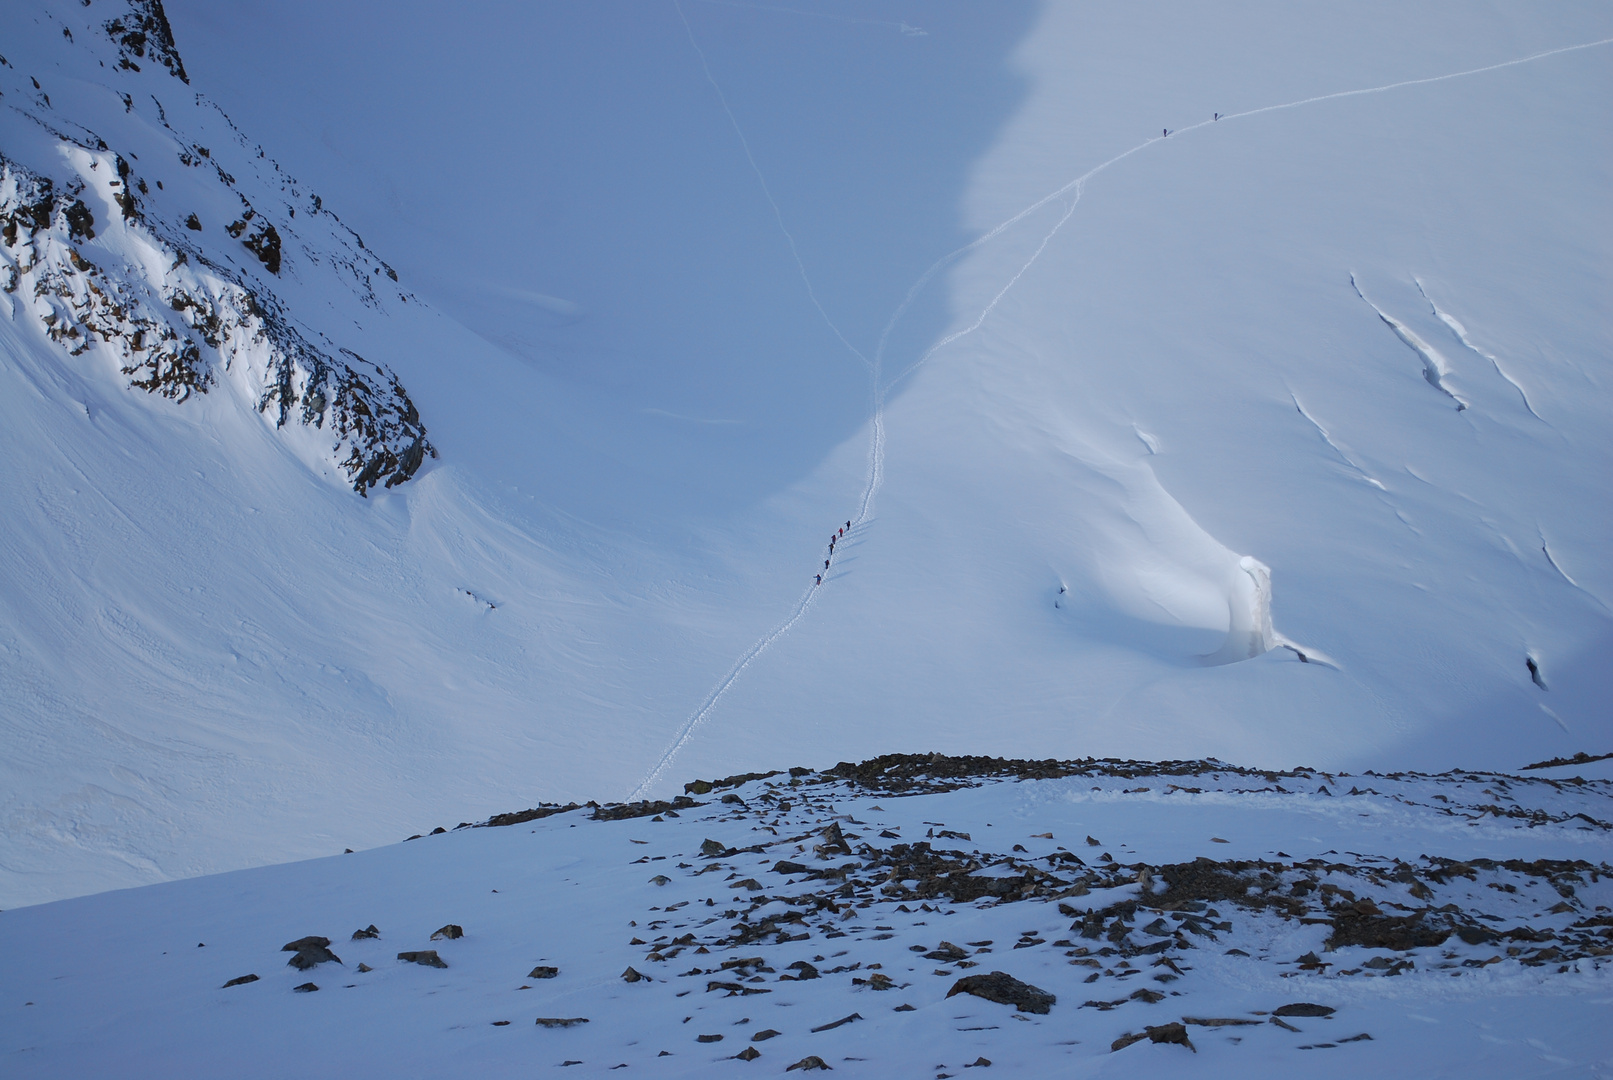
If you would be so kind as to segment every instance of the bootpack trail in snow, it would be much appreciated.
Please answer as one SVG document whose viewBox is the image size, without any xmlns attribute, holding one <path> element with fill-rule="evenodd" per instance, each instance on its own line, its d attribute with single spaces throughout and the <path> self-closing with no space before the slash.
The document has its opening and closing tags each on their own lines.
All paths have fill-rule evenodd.
<svg viewBox="0 0 1613 1080">
<path fill-rule="evenodd" d="M 1001 301 L 1026 274 L 1073 215 L 1090 180 L 1132 156 L 1172 137 L 1177 138 L 1220 124 L 1284 110 L 1479 75 L 1566 54 L 1613 44 L 1613 37 L 1575 44 L 1461 71 L 1324 94 L 1227 114 L 1214 113 L 1211 120 L 1163 131 L 1098 164 L 967 243 L 940 257 L 914 282 L 883 328 L 871 361 L 845 337 L 821 303 L 782 212 L 679 1 L 673 1 L 689 41 L 764 194 L 813 305 L 833 334 L 870 374 L 871 409 L 869 467 L 858 509 L 846 531 L 847 538 L 861 533 L 873 514 L 876 497 L 882 482 L 886 440 L 883 418 L 888 393 L 943 349 L 979 330 Z M 970 323 L 941 337 L 887 383 L 883 381 L 885 353 L 890 334 L 936 275 L 971 252 L 987 244 L 1045 207 L 1062 201 L 1065 209 L 1026 261 L 993 296 Z M 644 798 L 745 670 L 777 641 L 785 636 L 808 614 L 827 576 L 808 585 L 786 618 L 744 652 L 707 695 L 697 710 L 683 723 L 651 769 L 627 797 L 631 800 Z"/>
</svg>

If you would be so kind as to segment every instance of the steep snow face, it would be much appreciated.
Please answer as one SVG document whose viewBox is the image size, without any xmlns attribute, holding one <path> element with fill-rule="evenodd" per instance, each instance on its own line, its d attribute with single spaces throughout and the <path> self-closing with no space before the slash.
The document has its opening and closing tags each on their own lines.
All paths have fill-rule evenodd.
<svg viewBox="0 0 1613 1080">
<path fill-rule="evenodd" d="M 953 311 L 950 328 L 920 350 L 871 349 L 882 416 L 836 460 L 850 469 L 873 448 L 864 517 L 816 606 L 685 740 L 693 761 L 737 767 L 780 739 L 803 758 L 826 740 L 846 752 L 979 745 L 1026 753 L 1052 737 L 1101 752 L 1212 752 L 1259 760 L 1467 761 L 1608 737 L 1610 681 L 1609 437 L 1606 390 L 1609 206 L 1599 193 L 1606 184 L 1604 121 L 1610 25 L 1593 7 L 1493 12 L 1448 34 L 1449 8 L 1385 6 L 1330 13 L 1259 5 L 1108 10 L 1049 3 L 1017 56 L 1033 90 L 974 173 L 963 213 L 979 241 L 937 262 Z M 1547 665 L 1563 675 L 1545 691 L 1532 675 Z"/>
<path fill-rule="evenodd" d="M 1606 154 L 1608 16 L 1603 7 L 1197 6 L 725 4 L 478 5 L 449 23 L 422 1 L 378 21 L 370 4 L 191 5 L 155 3 L 10 5 L 0 12 L 9 299 L 0 339 L 0 531 L 0 905 L 383 842 L 403 819 L 456 821 L 532 800 L 663 792 L 673 776 L 924 749 L 1040 755 L 1217 756 L 1274 765 L 1499 766 L 1596 748 L 1609 735 L 1610 556 Z M 306 154 L 330 205 L 257 148 Z M 382 258 L 334 217 L 351 213 Z"/>
</svg>

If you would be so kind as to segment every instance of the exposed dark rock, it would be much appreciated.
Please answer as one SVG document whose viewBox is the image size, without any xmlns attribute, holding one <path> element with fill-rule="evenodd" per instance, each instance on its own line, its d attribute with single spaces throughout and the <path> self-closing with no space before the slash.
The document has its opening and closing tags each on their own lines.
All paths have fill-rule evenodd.
<svg viewBox="0 0 1613 1080">
<path fill-rule="evenodd" d="M 536 1025 L 551 1028 L 564 1028 L 589 1023 L 589 1019 L 580 1017 L 566 1018 L 537 1017 Z"/>
<path fill-rule="evenodd" d="M 1126 1034 L 1115 1040 L 1111 1045 L 1111 1052 L 1118 1051 L 1146 1038 L 1155 1043 L 1183 1045 L 1196 1053 L 1196 1049 L 1188 1038 L 1185 1026 L 1177 1021 L 1162 1025 L 1146 1027 L 1142 1034 Z"/>
<path fill-rule="evenodd" d="M 751 1037 L 753 1042 L 765 1041 L 782 1034 L 776 1030 L 768 1028 L 757 1032 Z"/>
<path fill-rule="evenodd" d="M 1272 1015 L 1282 1017 L 1324 1017 L 1333 1014 L 1336 1008 L 1306 1002 L 1283 1004 L 1273 1011 Z"/>
<path fill-rule="evenodd" d="M 639 981 L 648 981 L 648 977 L 636 971 L 633 967 L 629 966 L 620 976 L 623 981 L 630 983 L 635 983 Z"/>
<path fill-rule="evenodd" d="M 240 977 L 232 978 L 224 984 L 222 988 L 228 988 L 253 982 L 260 980 L 257 974 L 249 974 Z"/>
<path fill-rule="evenodd" d="M 273 224 L 265 223 L 242 243 L 255 254 L 271 274 L 278 275 L 281 262 L 281 240 Z"/>
<path fill-rule="evenodd" d="M 773 867 L 772 872 L 788 875 L 802 875 L 810 872 L 808 867 L 799 863 L 785 860 L 781 860 Z"/>
<path fill-rule="evenodd" d="M 290 952 L 297 952 L 312 948 L 326 948 L 332 943 L 328 937 L 316 936 L 307 936 L 283 945 L 281 951 Z"/>
<path fill-rule="evenodd" d="M 125 0 L 128 13 L 103 23 L 103 29 L 120 49 L 120 67 L 139 71 L 139 65 L 130 58 L 150 59 L 164 66 L 174 76 L 188 84 L 188 79 L 176 47 L 171 28 L 160 0 Z"/>
<path fill-rule="evenodd" d="M 1523 766 L 1521 770 L 1537 770 L 1570 765 L 1586 764 L 1613 758 L 1613 753 L 1590 755 L 1581 750 L 1570 757 L 1557 757 Z"/>
<path fill-rule="evenodd" d="M 364 973 L 375 970 L 372 967 L 365 963 L 362 962 L 357 965 L 356 970 L 357 972 Z"/>
<path fill-rule="evenodd" d="M 447 963 L 440 958 L 435 950 L 418 950 L 401 952 L 397 954 L 397 960 L 438 968 L 448 968 Z"/>
<path fill-rule="evenodd" d="M 321 963 L 332 962 L 342 963 L 339 957 L 323 945 L 311 945 L 296 952 L 287 964 L 299 970 L 308 970 Z"/>
<path fill-rule="evenodd" d="M 858 1013 L 854 1013 L 837 1020 L 811 1029 L 811 1033 L 816 1033 L 831 1030 L 852 1022 L 864 1019 Z"/>
<path fill-rule="evenodd" d="M 535 979 L 551 979 L 557 977 L 559 973 L 558 967 L 540 965 L 536 967 L 529 973 L 528 978 Z"/>
<path fill-rule="evenodd" d="M 822 832 L 823 844 L 815 846 L 814 850 L 823 855 L 830 855 L 834 854 L 847 855 L 853 854 L 845 838 L 838 822 L 833 822 Z"/>
<path fill-rule="evenodd" d="M 753 1047 L 747 1047 L 733 1057 L 737 1059 L 747 1061 L 753 1061 L 757 1059 L 762 1055 Z"/>
<path fill-rule="evenodd" d="M 724 1037 L 722 1034 L 701 1034 L 696 1037 L 696 1041 L 700 1043 L 714 1043 L 722 1041 Z"/>
<path fill-rule="evenodd" d="M 310 981 L 294 987 L 294 992 L 302 993 L 317 992 L 320 988 L 318 985 Z"/>
<path fill-rule="evenodd" d="M 721 856 L 729 850 L 727 846 L 718 841 L 707 838 L 702 843 L 700 849 L 702 855 L 708 857 L 716 857 Z"/>
<path fill-rule="evenodd" d="M 1207 1018 L 1183 1017 L 1183 1023 L 1188 1025 L 1212 1027 L 1233 1026 L 1258 1025 L 1263 1021 L 1249 1019 L 1235 1018 Z"/>
<path fill-rule="evenodd" d="M 447 924 L 431 934 L 430 940 L 440 940 L 444 939 L 455 940 L 462 938 L 464 934 L 462 927 L 456 924 Z"/>
<path fill-rule="evenodd" d="M 1057 999 L 1055 995 L 1023 982 L 1003 972 L 995 971 L 988 974 L 966 976 L 958 980 L 948 992 L 947 998 L 963 992 L 1002 1004 L 1014 1005 L 1017 1011 L 1041 1014 L 1047 1014 Z"/>
<path fill-rule="evenodd" d="M 1333 921 L 1334 929 L 1327 942 L 1327 948 L 1334 949 L 1352 945 L 1401 951 L 1418 948 L 1442 945 L 1452 933 L 1450 929 L 1428 925 L 1421 911 L 1407 916 L 1377 916 L 1357 914 L 1353 909 L 1343 909 L 1336 913 Z"/>
<path fill-rule="evenodd" d="M 788 969 L 798 972 L 794 977 L 797 981 L 801 981 L 820 978 L 820 974 L 817 968 L 812 964 L 805 961 L 797 961 L 788 965 Z"/>
<path fill-rule="evenodd" d="M 558 814 L 572 811 L 580 808 L 580 804 L 573 802 L 564 805 L 548 804 L 521 811 L 494 815 L 485 823 L 483 827 L 504 827 L 541 819 Z"/>
<path fill-rule="evenodd" d="M 924 954 L 926 959 L 944 962 L 955 962 L 966 959 L 970 954 L 962 948 L 952 943 L 942 940 L 934 950 Z"/>
<path fill-rule="evenodd" d="M 597 821 L 623 820 L 656 815 L 703 805 L 686 796 L 678 796 L 670 802 L 657 800 L 620 804 L 609 804 L 595 808 L 591 818 Z"/>
<path fill-rule="evenodd" d="M 373 924 L 369 924 L 366 928 L 354 931 L 351 940 L 378 939 L 380 935 L 378 928 Z"/>
<path fill-rule="evenodd" d="M 808 1071 L 817 1070 L 833 1071 L 821 1058 L 815 1055 L 809 1055 L 799 1061 L 787 1067 L 786 1072 L 798 1070 Z"/>
</svg>

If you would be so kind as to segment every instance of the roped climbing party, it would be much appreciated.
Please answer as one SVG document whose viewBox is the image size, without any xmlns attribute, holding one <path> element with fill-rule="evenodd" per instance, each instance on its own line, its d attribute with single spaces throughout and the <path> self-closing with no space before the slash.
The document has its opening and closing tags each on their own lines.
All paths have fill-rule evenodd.
<svg viewBox="0 0 1613 1080">
<path fill-rule="evenodd" d="M 824 572 L 815 574 L 815 586 L 823 585 L 824 575 L 830 568 L 835 552 L 837 542 L 843 538 L 853 524 L 848 519 L 842 527 L 837 528 L 836 532 L 831 534 L 828 547 L 828 557 L 824 562 Z"/>
</svg>

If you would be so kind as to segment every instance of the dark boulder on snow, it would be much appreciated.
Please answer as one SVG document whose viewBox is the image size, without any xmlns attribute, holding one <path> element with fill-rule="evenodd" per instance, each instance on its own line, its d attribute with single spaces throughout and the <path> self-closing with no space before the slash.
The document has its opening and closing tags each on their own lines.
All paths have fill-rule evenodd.
<svg viewBox="0 0 1613 1080">
<path fill-rule="evenodd" d="M 728 849 L 727 846 L 717 841 L 708 838 L 701 843 L 701 854 L 708 857 L 715 857 L 723 855 Z"/>
<path fill-rule="evenodd" d="M 311 945 L 296 952 L 287 964 L 299 970 L 308 970 L 322 963 L 331 962 L 343 963 L 339 957 L 323 945 Z"/>
<path fill-rule="evenodd" d="M 440 940 L 444 939 L 455 940 L 464 937 L 464 932 L 461 926 L 454 924 L 448 924 L 435 931 L 431 936 L 430 940 Z"/>
<path fill-rule="evenodd" d="M 825 1063 L 822 1058 L 816 1055 L 810 1055 L 786 1068 L 786 1072 L 798 1070 L 808 1071 L 817 1070 L 823 1070 L 832 1071 L 830 1066 Z"/>
<path fill-rule="evenodd" d="M 535 1025 L 551 1028 L 564 1028 L 591 1022 L 587 1018 L 576 1017 L 570 1018 L 545 1017 L 537 1017 Z"/>
<path fill-rule="evenodd" d="M 403 951 L 397 954 L 397 959 L 402 961 L 439 968 L 448 968 L 447 963 L 440 958 L 435 950 Z"/>
<path fill-rule="evenodd" d="M 947 994 L 949 998 L 960 993 L 966 993 L 998 1003 L 1014 1005 L 1017 1011 L 1041 1014 L 1047 1014 L 1056 1002 L 1056 995 L 1040 989 L 1000 971 L 994 971 L 988 974 L 966 976 L 958 980 Z"/>
<path fill-rule="evenodd" d="M 257 974 L 248 974 L 231 979 L 224 984 L 222 988 L 228 988 L 253 982 L 260 980 Z"/>
<path fill-rule="evenodd" d="M 629 966 L 621 975 L 622 980 L 629 983 L 635 983 L 639 981 L 648 981 L 648 977 L 636 971 L 633 967 Z"/>
<path fill-rule="evenodd" d="M 285 944 L 280 951 L 289 952 L 298 952 L 315 947 L 328 947 L 331 943 L 330 938 L 319 936 L 307 936 Z"/>
<path fill-rule="evenodd" d="M 373 923 L 367 927 L 353 932 L 351 940 L 375 939 L 379 938 L 380 934 L 378 929 Z"/>
<path fill-rule="evenodd" d="M 1273 1015 L 1281 1017 L 1324 1017 L 1333 1014 L 1336 1010 L 1332 1007 L 1305 1002 L 1285 1004 L 1272 1011 Z"/>
<path fill-rule="evenodd" d="M 294 992 L 303 993 L 317 992 L 320 988 L 318 985 L 310 981 L 299 985 L 294 988 Z"/>
<path fill-rule="evenodd" d="M 1143 1033 L 1128 1033 L 1115 1040 L 1111 1045 L 1111 1052 L 1118 1051 L 1137 1042 L 1147 1039 L 1155 1043 L 1183 1045 L 1196 1053 L 1196 1049 L 1188 1037 L 1185 1026 L 1178 1021 L 1162 1025 L 1146 1027 Z"/>
<path fill-rule="evenodd" d="M 529 973 L 528 978 L 535 979 L 551 979 L 557 977 L 559 973 L 558 967 L 540 965 L 536 967 Z"/>
</svg>

